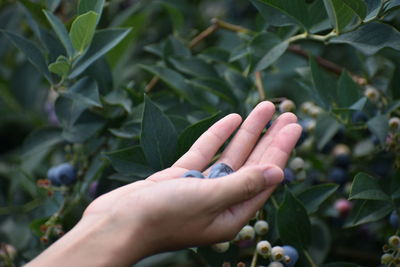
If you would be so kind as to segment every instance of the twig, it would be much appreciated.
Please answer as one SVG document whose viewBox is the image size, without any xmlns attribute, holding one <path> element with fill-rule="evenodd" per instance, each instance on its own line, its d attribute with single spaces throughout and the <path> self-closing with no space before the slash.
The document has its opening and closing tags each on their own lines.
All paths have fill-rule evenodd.
<svg viewBox="0 0 400 267">
<path fill-rule="evenodd" d="M 303 250 L 303 252 L 309 262 L 311 267 L 317 267 L 317 265 L 313 260 L 311 256 L 307 250 Z"/>
<path fill-rule="evenodd" d="M 215 23 L 213 23 L 213 24 L 199 34 L 191 40 L 188 47 L 191 49 L 198 45 L 201 41 L 216 31 L 219 27 L 219 25 Z"/>
<path fill-rule="evenodd" d="M 255 74 L 255 83 L 258 93 L 259 93 L 260 101 L 262 101 L 266 99 L 266 97 L 262 80 L 261 72 L 259 71 L 258 70 Z"/>
</svg>

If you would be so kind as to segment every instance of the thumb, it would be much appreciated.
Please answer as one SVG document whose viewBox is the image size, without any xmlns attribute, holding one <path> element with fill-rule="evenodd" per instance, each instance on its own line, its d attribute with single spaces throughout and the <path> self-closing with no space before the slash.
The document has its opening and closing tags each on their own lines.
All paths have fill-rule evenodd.
<svg viewBox="0 0 400 267">
<path fill-rule="evenodd" d="M 283 178 L 283 171 L 278 167 L 274 165 L 268 165 L 264 166 L 252 166 L 243 168 L 233 174 L 216 179 L 211 180 L 210 182 L 215 182 L 213 186 L 213 195 L 217 198 L 215 203 L 219 203 L 223 206 L 228 207 L 249 200 L 270 187 L 281 182 Z"/>
</svg>

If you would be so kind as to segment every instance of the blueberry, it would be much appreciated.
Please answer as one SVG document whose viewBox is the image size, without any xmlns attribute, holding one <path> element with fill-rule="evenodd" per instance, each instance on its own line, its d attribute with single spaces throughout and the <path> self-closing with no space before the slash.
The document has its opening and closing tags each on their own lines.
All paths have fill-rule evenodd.
<svg viewBox="0 0 400 267">
<path fill-rule="evenodd" d="M 329 180 L 333 181 L 334 183 L 341 184 L 341 185 L 345 183 L 346 182 L 348 178 L 348 174 L 346 170 L 340 167 L 335 167 L 331 169 L 328 175 Z"/>
<path fill-rule="evenodd" d="M 392 227 L 396 229 L 399 228 L 399 217 L 397 213 L 395 212 L 397 211 L 393 211 L 390 216 L 389 218 L 389 222 L 392 226 Z"/>
<path fill-rule="evenodd" d="M 363 123 L 367 121 L 368 120 L 368 116 L 363 111 L 357 110 L 352 113 L 351 121 L 354 123 Z"/>
<path fill-rule="evenodd" d="M 297 140 L 296 147 L 300 146 L 307 138 L 308 136 L 308 130 L 307 132 L 308 126 L 308 121 L 306 120 L 301 120 L 303 121 L 299 121 L 299 123 L 302 127 L 302 131 L 298 141 Z"/>
<path fill-rule="evenodd" d="M 188 171 L 185 173 L 184 173 L 182 177 L 189 177 L 204 178 L 204 176 L 200 171 L 194 170 L 190 170 Z"/>
<path fill-rule="evenodd" d="M 49 169 L 48 173 L 48 177 L 52 184 L 56 186 L 65 185 L 69 185 L 75 183 L 77 178 L 76 171 L 74 167 L 70 164 L 68 163 L 64 163 L 53 167 Z"/>
<path fill-rule="evenodd" d="M 220 163 L 213 165 L 211 168 L 211 170 L 208 176 L 208 178 L 215 178 L 225 176 L 230 174 L 234 172 L 232 168 L 226 164 L 224 163 Z"/>
<path fill-rule="evenodd" d="M 344 168 L 348 168 L 351 162 L 351 158 L 350 155 L 340 154 L 342 155 L 339 155 L 335 156 L 334 163 L 337 166 Z"/>
<path fill-rule="evenodd" d="M 296 176 L 292 169 L 288 168 L 285 168 L 284 171 L 284 178 L 283 183 L 285 183 L 285 184 L 293 182 L 296 178 Z"/>
<path fill-rule="evenodd" d="M 295 266 L 295 264 L 297 261 L 299 257 L 299 255 L 297 251 L 294 247 L 287 245 L 286 246 L 282 246 L 285 255 L 290 257 L 290 261 L 289 263 L 285 263 L 285 267 L 290 267 Z"/>
<path fill-rule="evenodd" d="M 50 168 L 47 173 L 47 177 L 51 182 L 52 185 L 56 186 L 60 186 L 61 184 L 61 183 L 57 174 L 57 167 L 59 166 L 54 166 Z"/>
</svg>

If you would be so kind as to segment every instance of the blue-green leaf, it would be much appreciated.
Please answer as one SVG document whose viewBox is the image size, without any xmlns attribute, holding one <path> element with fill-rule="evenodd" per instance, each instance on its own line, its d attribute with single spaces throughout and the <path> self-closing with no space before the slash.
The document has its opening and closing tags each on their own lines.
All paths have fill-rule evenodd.
<svg viewBox="0 0 400 267">
<path fill-rule="evenodd" d="M 147 160 L 151 167 L 155 170 L 160 170 L 169 167 L 174 162 L 175 156 L 175 151 L 177 143 L 177 133 L 172 123 L 166 115 L 151 101 L 149 97 L 145 96 L 145 103 L 142 120 L 141 145 Z"/>
<path fill-rule="evenodd" d="M 83 57 L 79 58 L 75 64 L 73 69 L 69 77 L 70 78 L 75 78 L 85 70 L 93 63 L 104 55 L 113 48 L 129 33 L 130 29 L 120 29 L 112 28 L 110 29 L 100 30 L 96 32 L 93 38 L 92 43 L 90 47 Z"/>
<path fill-rule="evenodd" d="M 337 37 L 332 38 L 329 42 L 336 43 L 345 43 L 353 46 L 368 55 L 374 54 L 383 48 L 388 47 L 392 48 L 396 50 L 400 50 L 400 32 L 392 26 L 384 23 L 378 22 L 373 22 L 362 26 L 356 30 L 351 32 L 345 33 Z"/>
<path fill-rule="evenodd" d="M 72 57 L 75 53 L 75 51 L 68 34 L 67 30 L 62 22 L 54 15 L 51 12 L 44 10 L 44 15 L 45 13 L 46 17 L 51 25 L 57 36 L 65 48 L 69 57 Z"/>
<path fill-rule="evenodd" d="M 3 30 L 0 30 L 14 45 L 24 53 L 27 58 L 44 76 L 49 82 L 53 82 L 47 65 L 46 60 L 41 50 L 31 41 L 21 36 L 11 32 Z"/>
<path fill-rule="evenodd" d="M 365 173 L 358 173 L 355 177 L 352 185 L 349 198 L 350 200 L 355 199 L 359 199 L 380 200 L 385 200 L 390 201 L 389 196 L 383 192 L 376 178 L 372 177 Z"/>
</svg>

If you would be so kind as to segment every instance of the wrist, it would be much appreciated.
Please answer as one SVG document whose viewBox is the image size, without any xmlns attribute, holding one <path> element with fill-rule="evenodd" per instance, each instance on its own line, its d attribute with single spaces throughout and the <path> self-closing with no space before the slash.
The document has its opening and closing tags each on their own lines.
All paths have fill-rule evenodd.
<svg viewBox="0 0 400 267">
<path fill-rule="evenodd" d="M 63 237 L 53 244 L 35 259 L 26 267 L 34 267 L 39 266 L 44 267 L 57 265 L 58 267 L 69 266 L 83 266 L 92 267 L 115 266 L 130 266 L 144 257 L 146 253 L 142 244 L 134 246 L 138 243 L 132 240 L 141 240 L 139 233 L 141 233 L 140 228 L 133 225 L 129 230 L 129 233 L 123 231 L 124 227 L 119 227 L 120 223 L 111 216 L 99 218 L 96 216 L 89 215 L 82 218 L 80 222 Z"/>
</svg>

